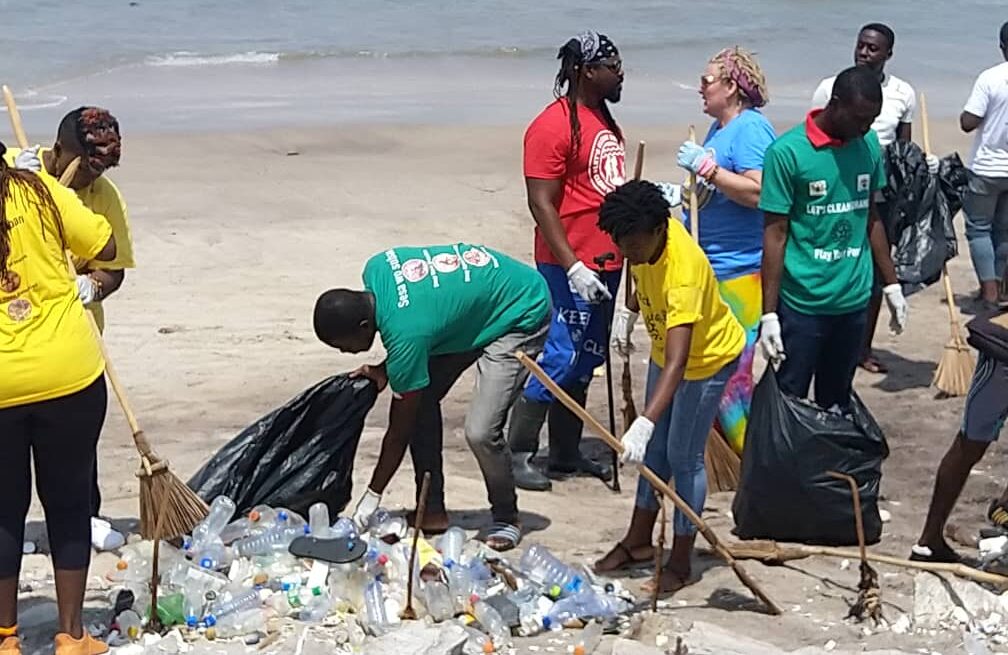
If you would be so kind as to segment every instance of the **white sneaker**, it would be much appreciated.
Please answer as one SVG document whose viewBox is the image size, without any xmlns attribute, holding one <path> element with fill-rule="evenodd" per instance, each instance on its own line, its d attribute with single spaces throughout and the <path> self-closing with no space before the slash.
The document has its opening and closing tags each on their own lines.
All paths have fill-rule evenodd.
<svg viewBox="0 0 1008 655">
<path fill-rule="evenodd" d="M 109 522 L 96 517 L 91 517 L 91 539 L 93 548 L 98 552 L 113 550 L 120 548 L 125 544 L 125 538 L 123 534 L 115 530 Z"/>
</svg>

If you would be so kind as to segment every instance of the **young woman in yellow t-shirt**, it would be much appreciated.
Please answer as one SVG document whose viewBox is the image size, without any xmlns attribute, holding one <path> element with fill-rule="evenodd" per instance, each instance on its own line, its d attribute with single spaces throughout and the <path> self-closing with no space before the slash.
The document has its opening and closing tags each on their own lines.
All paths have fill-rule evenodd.
<svg viewBox="0 0 1008 655">
<path fill-rule="evenodd" d="M 83 631 L 81 615 L 90 557 L 90 523 L 93 464 L 106 409 L 105 364 L 66 264 L 66 250 L 86 260 L 110 261 L 117 254 L 111 228 L 105 219 L 85 208 L 75 194 L 50 177 L 11 168 L 3 161 L 4 146 L 0 143 L 0 371 L 0 432 L 4 456 L 0 460 L 0 607 L 0 655 L 21 653 L 17 632 L 17 596 L 25 520 L 31 500 L 31 459 L 34 463 L 38 494 L 45 512 L 55 576 L 59 615 L 55 655 L 97 655 L 109 649 Z"/>
<path fill-rule="evenodd" d="M 676 492 L 700 515 L 706 498 L 705 444 L 727 382 L 735 371 L 746 340 L 744 330 L 721 297 L 713 270 L 705 255 L 678 220 L 670 218 L 670 206 L 658 187 L 646 181 L 632 181 L 608 194 L 600 210 L 599 227 L 611 236 L 629 263 L 636 286 L 636 299 L 643 318 L 652 342 L 644 412 L 623 435 L 623 462 L 642 462 L 664 480 L 674 478 Z M 626 535 L 595 567 L 600 574 L 653 561 L 652 535 L 658 507 L 654 489 L 642 476 L 639 481 L 631 523 Z M 691 556 L 697 528 L 676 510 L 671 558 L 660 582 L 660 591 L 667 594 L 695 582 L 691 570 Z"/>
</svg>

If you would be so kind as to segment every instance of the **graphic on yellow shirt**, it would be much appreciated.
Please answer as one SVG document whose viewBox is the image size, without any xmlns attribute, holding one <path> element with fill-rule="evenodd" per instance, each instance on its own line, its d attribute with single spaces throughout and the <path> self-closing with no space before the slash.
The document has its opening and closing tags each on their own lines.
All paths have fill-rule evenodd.
<svg viewBox="0 0 1008 655">
<path fill-rule="evenodd" d="M 682 325 L 693 324 L 692 337 L 685 375 L 686 380 L 697 380 L 710 377 L 741 354 L 745 344 L 745 331 L 721 297 L 713 270 L 705 255 L 678 220 L 669 219 L 666 246 L 659 260 L 654 264 L 634 265 L 631 270 L 635 282 L 642 317 L 652 341 L 651 359 L 659 366 L 665 367 L 665 340 L 668 329 Z"/>
<path fill-rule="evenodd" d="M 22 185 L 12 185 L 5 201 L 5 220 L 9 223 L 10 253 L 7 262 L 8 272 L 0 283 L 0 360 L 3 364 L 3 373 L 0 377 L 0 409 L 60 397 L 83 390 L 103 372 L 104 362 L 76 291 L 76 285 L 66 272 L 65 249 L 91 260 L 102 250 L 112 233 L 107 220 L 84 207 L 76 195 L 49 176 L 39 176 L 50 192 L 59 213 L 60 224 L 51 212 L 40 212 L 37 199 Z"/>
</svg>

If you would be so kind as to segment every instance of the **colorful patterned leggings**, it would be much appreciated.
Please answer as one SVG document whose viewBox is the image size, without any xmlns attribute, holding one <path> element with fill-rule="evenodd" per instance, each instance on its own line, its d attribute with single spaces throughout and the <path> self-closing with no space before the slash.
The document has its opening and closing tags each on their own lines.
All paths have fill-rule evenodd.
<svg viewBox="0 0 1008 655">
<path fill-rule="evenodd" d="M 753 362 L 762 307 L 761 275 L 759 271 L 718 282 L 720 294 L 742 326 L 746 334 L 746 344 L 739 361 L 737 370 L 727 383 L 720 405 L 717 421 L 718 429 L 736 453 L 742 452 L 754 385 L 753 376 Z"/>
</svg>

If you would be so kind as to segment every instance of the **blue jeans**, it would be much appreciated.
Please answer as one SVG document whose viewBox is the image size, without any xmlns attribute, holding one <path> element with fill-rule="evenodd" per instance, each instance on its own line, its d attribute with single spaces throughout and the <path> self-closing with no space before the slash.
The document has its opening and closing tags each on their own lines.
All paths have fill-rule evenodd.
<svg viewBox="0 0 1008 655">
<path fill-rule="evenodd" d="M 1003 277 L 1008 256 L 1008 177 L 1000 178 L 981 176 L 968 172 L 969 181 L 963 204 L 965 217 L 966 235 L 974 268 L 980 282 L 987 282 L 999 280 Z"/>
<path fill-rule="evenodd" d="M 565 269 L 558 265 L 539 263 L 537 268 L 546 280 L 553 303 L 552 318 L 543 352 L 539 359 L 540 366 L 557 384 L 566 389 L 574 387 L 587 387 L 596 368 L 604 363 L 608 345 L 607 336 L 609 327 L 605 322 L 612 312 L 610 302 L 591 305 L 571 290 Z M 525 397 L 535 402 L 548 403 L 553 402 L 553 396 L 534 375 L 529 380 L 524 393 Z M 602 280 L 615 298 L 620 284 L 621 270 L 605 272 L 601 276 Z"/>
<path fill-rule="evenodd" d="M 645 454 L 644 464 L 663 480 L 674 479 L 676 493 L 699 515 L 702 513 L 707 491 L 707 481 L 704 457 L 707 438 L 719 410 L 720 401 L 726 385 L 738 366 L 737 358 L 708 379 L 696 380 L 682 380 L 677 388 L 672 402 L 657 422 Z M 635 503 L 638 508 L 653 510 L 658 508 L 656 492 L 643 475 L 638 481 Z M 677 510 L 674 516 L 674 535 L 693 535 L 697 528 Z M 649 364 L 646 392 L 646 397 L 649 401 L 662 371 L 652 360 Z"/>
<path fill-rule="evenodd" d="M 867 308 L 840 315 L 807 315 L 796 311 L 781 300 L 777 309 L 786 357 L 777 372 L 778 385 L 783 392 L 799 398 L 806 398 L 814 376 L 815 382 L 815 403 L 827 410 L 835 405 L 843 409 L 849 406 L 853 378 L 862 350 L 867 318 Z"/>
</svg>

